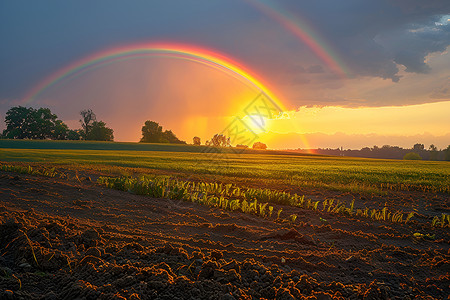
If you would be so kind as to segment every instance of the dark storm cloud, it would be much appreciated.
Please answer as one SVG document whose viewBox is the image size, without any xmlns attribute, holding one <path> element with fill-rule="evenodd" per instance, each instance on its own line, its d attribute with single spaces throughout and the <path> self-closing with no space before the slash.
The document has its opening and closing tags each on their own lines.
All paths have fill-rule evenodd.
<svg viewBox="0 0 450 300">
<path fill-rule="evenodd" d="M 444 51 L 450 44 L 449 25 L 436 25 L 441 17 L 450 13 L 450 1 L 433 0 L 427 1 L 418 0 L 368 1 L 351 0 L 339 1 L 328 0 L 310 1 L 295 1 L 291 0 L 282 2 L 287 9 L 294 14 L 307 19 L 331 44 L 350 67 L 354 76 L 374 76 L 399 81 L 397 64 L 404 65 L 408 72 L 425 73 L 430 71 L 429 66 L 424 62 L 427 55 L 431 53 Z"/>
</svg>

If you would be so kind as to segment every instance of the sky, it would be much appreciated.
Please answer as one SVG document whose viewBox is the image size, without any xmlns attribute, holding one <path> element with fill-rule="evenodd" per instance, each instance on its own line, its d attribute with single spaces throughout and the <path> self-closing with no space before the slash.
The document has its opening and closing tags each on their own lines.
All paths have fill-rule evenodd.
<svg viewBox="0 0 450 300">
<path fill-rule="evenodd" d="M 152 120 L 173 131 L 179 138 L 192 142 L 193 136 L 199 136 L 204 141 L 216 133 L 228 133 L 237 118 L 245 124 L 251 138 L 242 142 L 262 141 L 272 149 L 319 148 L 359 148 L 385 144 L 409 147 L 416 143 L 433 144 L 444 149 L 450 142 L 450 1 L 440 0 L 339 0 L 296 1 L 292 0 L 266 1 L 249 0 L 95 1 L 21 1 L 5 0 L 0 2 L 0 119 L 14 106 L 48 107 L 73 129 L 80 127 L 79 111 L 90 108 L 113 129 L 116 141 L 138 141 L 144 121 Z M 258 122 L 254 120 L 247 106 L 262 94 L 266 96 L 265 101 L 277 108 Z M 0 130 L 6 128 L 2 121 Z"/>
</svg>

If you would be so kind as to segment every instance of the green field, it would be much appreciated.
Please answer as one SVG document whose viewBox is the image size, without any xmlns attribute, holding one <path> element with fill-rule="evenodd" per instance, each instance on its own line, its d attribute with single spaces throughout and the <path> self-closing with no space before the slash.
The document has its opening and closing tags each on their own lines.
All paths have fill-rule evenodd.
<svg viewBox="0 0 450 300">
<path fill-rule="evenodd" d="M 318 187 L 346 191 L 378 193 L 388 190 L 418 190 L 422 191 L 450 193 L 450 164 L 446 162 L 386 160 L 290 154 L 282 151 L 248 151 L 239 154 L 233 153 L 229 150 L 224 153 L 202 153 L 206 148 L 187 145 L 177 145 L 95 142 L 37 141 L 22 141 L 0 140 L 0 162 L 26 162 L 71 165 L 75 168 L 82 167 L 92 167 L 104 170 L 115 167 L 136 168 L 145 169 L 149 171 L 156 170 L 170 171 L 185 176 L 194 174 L 204 177 L 217 176 L 228 178 L 279 185 L 279 184 L 304 187 Z"/>
</svg>

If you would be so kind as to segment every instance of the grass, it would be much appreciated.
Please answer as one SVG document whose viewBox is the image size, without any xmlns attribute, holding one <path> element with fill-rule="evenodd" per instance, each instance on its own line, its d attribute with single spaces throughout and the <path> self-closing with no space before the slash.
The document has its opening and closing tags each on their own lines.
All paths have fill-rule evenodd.
<svg viewBox="0 0 450 300">
<path fill-rule="evenodd" d="M 205 177 L 223 176 L 231 179 L 238 178 L 253 181 L 257 180 L 271 184 L 316 188 L 365 193 L 382 194 L 390 190 L 410 191 L 415 190 L 430 192 L 450 193 L 450 170 L 448 162 L 386 160 L 290 154 L 282 151 L 275 152 L 265 151 L 251 152 L 247 151 L 241 154 L 235 154 L 229 149 L 222 153 L 201 153 L 206 147 L 183 145 L 141 144 L 133 143 L 42 141 L 22 141 L 0 140 L 0 161 L 7 162 L 15 161 L 59 164 L 79 166 L 91 166 L 102 168 L 120 167 L 170 171 L 184 176 L 197 175 Z M 17 149 L 20 147 L 28 147 L 33 149 Z M 283 195 L 276 195 L 277 199 Z"/>
</svg>

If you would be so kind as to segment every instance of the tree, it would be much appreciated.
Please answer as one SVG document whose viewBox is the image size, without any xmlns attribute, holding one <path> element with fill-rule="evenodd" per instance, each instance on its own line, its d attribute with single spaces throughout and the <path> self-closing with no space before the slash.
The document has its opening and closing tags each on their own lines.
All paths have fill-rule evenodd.
<svg viewBox="0 0 450 300">
<path fill-rule="evenodd" d="M 405 154 L 403 158 L 405 160 L 422 160 L 422 157 L 418 154 L 414 152 L 410 152 L 406 154 Z"/>
<path fill-rule="evenodd" d="M 443 149 L 444 155 L 444 160 L 446 161 L 450 161 L 450 144 L 444 151 Z"/>
<path fill-rule="evenodd" d="M 156 122 L 147 120 L 142 128 L 142 137 L 140 142 L 155 143 L 161 142 L 160 141 L 162 134 L 162 126 L 161 126 Z"/>
<path fill-rule="evenodd" d="M 430 154 L 429 156 L 429 160 L 437 160 L 438 158 L 438 154 L 437 147 L 433 144 L 432 143 L 429 147 Z"/>
<path fill-rule="evenodd" d="M 208 146 L 223 147 L 230 147 L 231 145 L 230 139 L 228 136 L 228 139 L 225 135 L 221 134 L 215 134 L 211 139 L 211 140 L 206 142 L 205 144 Z"/>
<path fill-rule="evenodd" d="M 193 144 L 196 145 L 201 145 L 201 141 L 200 137 L 195 136 L 193 139 Z"/>
<path fill-rule="evenodd" d="M 87 136 L 86 135 L 86 140 L 107 141 L 113 141 L 114 138 L 113 133 L 113 129 L 106 127 L 106 123 L 102 121 L 95 121 L 91 123 L 89 132 Z"/>
<path fill-rule="evenodd" d="M 81 124 L 84 131 L 83 134 L 85 139 L 87 139 L 88 134 L 91 129 L 93 122 L 97 121 L 96 120 L 96 116 L 94 112 L 90 109 L 86 109 L 88 110 L 84 110 L 80 111 L 80 114 L 82 118 L 79 120 Z"/>
<path fill-rule="evenodd" d="M 166 130 L 162 135 L 161 142 L 164 142 L 178 144 L 186 144 L 186 142 L 179 140 L 174 133 L 170 130 Z"/>
<path fill-rule="evenodd" d="M 413 147 L 414 152 L 419 152 L 423 151 L 425 147 L 424 148 L 424 144 L 417 143 L 417 145 L 416 143 Z"/>
<path fill-rule="evenodd" d="M 179 140 L 176 136 L 171 130 L 167 130 L 163 132 L 162 127 L 158 123 L 153 121 L 147 120 L 142 128 L 142 137 L 140 142 L 153 143 L 167 143 L 186 144 L 186 142 Z"/>
<path fill-rule="evenodd" d="M 67 125 L 60 120 L 58 120 L 56 115 L 52 113 L 49 108 L 42 108 L 36 109 L 19 106 L 17 107 L 13 107 L 7 111 L 5 119 L 6 128 L 3 133 L 5 138 L 14 139 L 65 139 L 65 136 L 68 129 Z"/>
<path fill-rule="evenodd" d="M 267 149 L 267 145 L 263 143 L 259 142 L 255 142 L 257 143 L 254 143 L 252 148 L 255 149 L 261 150 L 265 150 Z"/>
</svg>

